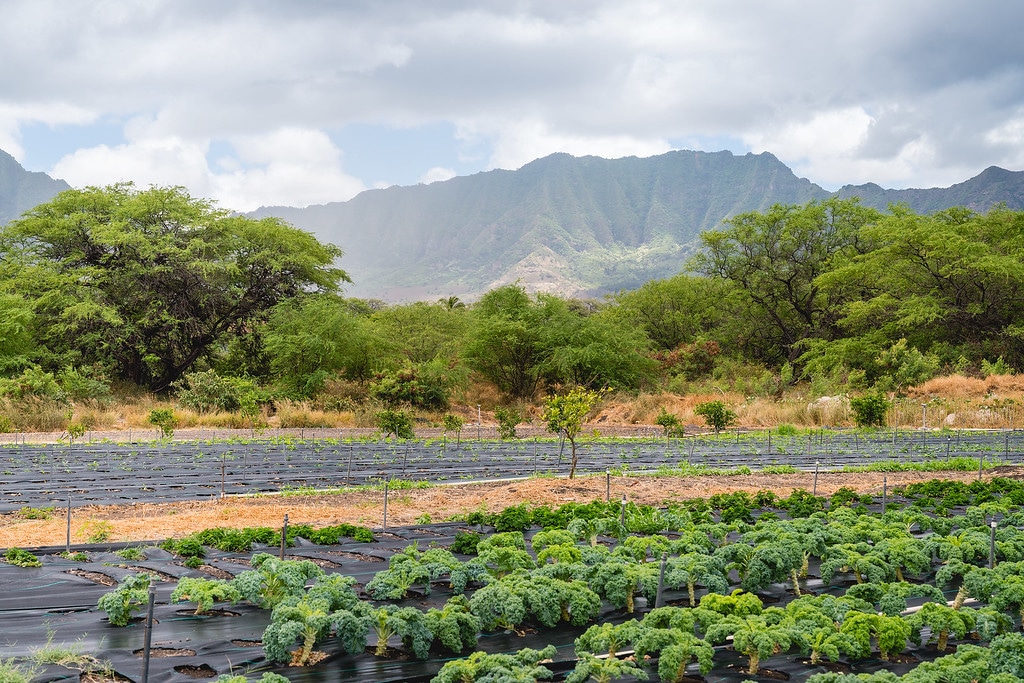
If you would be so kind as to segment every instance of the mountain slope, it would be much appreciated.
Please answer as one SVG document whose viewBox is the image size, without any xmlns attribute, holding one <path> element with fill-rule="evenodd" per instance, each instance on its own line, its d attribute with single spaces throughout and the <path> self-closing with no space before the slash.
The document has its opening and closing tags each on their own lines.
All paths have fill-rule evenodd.
<svg viewBox="0 0 1024 683">
<path fill-rule="evenodd" d="M 27 171 L 10 155 L 0 149 L 0 226 L 39 204 L 48 201 L 60 192 L 71 188 L 65 181 L 52 179 L 44 173 Z"/>
<path fill-rule="evenodd" d="M 678 151 L 646 159 L 632 157 L 613 160 L 556 154 L 532 162 L 517 171 L 497 170 L 432 184 L 367 191 L 347 202 L 298 209 L 281 207 L 263 208 L 255 215 L 275 215 L 340 246 L 346 251 L 344 265 L 356 282 L 350 294 L 394 299 L 479 294 L 488 288 L 518 279 L 532 290 L 579 294 L 635 287 L 652 278 L 668 276 L 678 271 L 700 232 L 717 226 L 723 217 L 765 208 L 775 203 L 801 203 L 830 194 L 806 180 L 798 178 L 771 154 L 735 156 L 728 152 L 713 153 Z"/>
</svg>

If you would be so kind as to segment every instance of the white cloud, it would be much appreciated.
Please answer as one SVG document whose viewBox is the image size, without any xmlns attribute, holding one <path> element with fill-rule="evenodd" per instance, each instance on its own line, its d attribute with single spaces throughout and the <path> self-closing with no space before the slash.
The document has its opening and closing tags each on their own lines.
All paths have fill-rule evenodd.
<svg viewBox="0 0 1024 683">
<path fill-rule="evenodd" d="M 537 118 L 525 120 L 499 122 L 484 130 L 475 130 L 466 126 L 461 133 L 467 140 L 489 135 L 493 140 L 493 152 L 488 163 L 493 168 L 516 169 L 537 158 L 558 152 L 563 152 L 578 156 L 592 155 L 610 158 L 618 158 L 626 156 L 651 156 L 669 151 L 672 147 L 666 140 L 655 138 L 645 138 L 626 135 L 583 135 L 551 130 L 547 123 Z"/>
<path fill-rule="evenodd" d="M 94 113 L 86 109 L 62 102 L 36 102 L 21 103 L 0 101 L 0 148 L 18 160 L 23 160 L 24 153 L 19 132 L 20 127 L 27 123 L 41 123 L 51 126 L 66 124 L 84 124 L 93 121 L 96 117 Z"/>
<path fill-rule="evenodd" d="M 421 176 L 419 182 L 425 184 L 429 184 L 442 181 L 449 180 L 457 175 L 455 171 L 449 168 L 439 167 L 433 167 Z"/>
<path fill-rule="evenodd" d="M 805 120 L 787 122 L 777 128 L 752 132 L 743 136 L 744 142 L 756 153 L 768 151 L 787 162 L 796 173 L 828 188 L 835 189 L 842 185 L 874 182 L 887 186 L 901 186 L 917 177 L 920 168 L 930 162 L 934 154 L 933 144 L 924 133 L 914 135 L 897 145 L 895 152 L 879 157 L 866 154 L 865 149 L 877 120 L 859 106 L 844 109 L 821 112 Z"/>
<path fill-rule="evenodd" d="M 130 121 L 121 146 L 70 145 L 55 171 L 77 185 L 130 177 L 139 182 L 186 183 L 193 193 L 216 192 L 223 202 L 294 204 L 342 199 L 372 180 L 376 185 L 420 177 L 423 168 L 444 167 L 466 174 L 488 166 L 513 168 L 555 151 L 606 156 L 649 155 L 669 150 L 668 140 L 741 139 L 752 149 L 770 151 L 815 182 L 830 184 L 868 181 L 920 186 L 996 164 L 1024 162 L 1024 125 L 1017 123 L 1024 101 L 1024 44 L 1015 33 L 1024 19 L 1024 3 L 984 0 L 971 5 L 953 0 L 867 0 L 850 7 L 807 0 L 767 3 L 750 0 L 505 2 L 481 1 L 362 3 L 320 2 L 254 3 L 244 0 L 63 3 L 52 0 L 6 0 L 0 38 L 0 147 L 21 156 L 19 129 L 25 122 Z M 351 126 L 457 129 L 457 136 L 406 154 L 393 153 L 381 134 L 357 150 L 363 156 L 389 151 L 402 173 L 362 169 L 363 182 L 350 177 L 360 158 L 342 157 L 316 132 L 336 133 Z M 235 145 L 235 152 L 209 166 L 210 143 Z"/>
<path fill-rule="evenodd" d="M 266 135 L 239 136 L 230 141 L 237 156 L 219 160 L 216 168 L 211 168 L 208 159 L 209 141 L 188 141 L 177 138 L 138 138 L 116 147 L 102 146 L 79 150 L 60 160 L 52 172 L 75 186 L 104 185 L 129 179 L 139 185 L 183 185 L 194 195 L 212 198 L 225 208 L 243 211 L 274 204 L 298 206 L 349 199 L 365 188 L 359 180 L 348 175 L 341 169 L 341 154 L 324 132 L 312 130 L 282 129 Z M 143 123 L 128 127 L 137 135 L 147 127 Z"/>
</svg>

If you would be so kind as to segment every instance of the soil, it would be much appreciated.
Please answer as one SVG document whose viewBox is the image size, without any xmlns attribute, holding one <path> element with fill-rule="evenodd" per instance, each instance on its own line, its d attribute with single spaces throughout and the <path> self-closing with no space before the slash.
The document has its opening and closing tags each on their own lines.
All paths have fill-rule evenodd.
<svg viewBox="0 0 1024 683">
<path fill-rule="evenodd" d="M 157 541 L 215 527 L 280 526 L 286 513 L 290 524 L 333 525 L 345 522 L 380 529 L 383 522 L 383 493 L 367 490 L 333 495 L 229 497 L 218 500 L 177 503 L 76 507 L 72 524 L 107 522 L 110 526 L 109 543 Z M 590 476 L 571 480 L 563 478 L 533 478 L 524 480 L 435 486 L 428 488 L 390 491 L 387 526 L 405 526 L 442 521 L 477 510 L 495 512 L 519 503 L 556 506 L 572 501 L 584 503 L 606 498 L 605 476 Z M 782 497 L 797 489 L 813 490 L 814 473 L 780 474 L 755 473 L 748 475 L 688 477 L 611 477 L 610 498 L 655 505 L 721 493 L 767 489 Z M 897 486 L 934 479 L 973 481 L 979 478 L 977 472 L 921 472 L 857 473 L 820 472 L 817 479 L 817 495 L 829 495 L 844 486 L 861 493 L 882 494 L 883 477 L 890 491 Z M 62 515 L 46 520 L 24 520 L 12 514 L 0 516 L 0 547 L 26 548 L 64 545 L 66 537 L 66 522 Z M 985 477 L 1024 478 L 1024 467 L 1008 466 L 986 470 Z"/>
</svg>

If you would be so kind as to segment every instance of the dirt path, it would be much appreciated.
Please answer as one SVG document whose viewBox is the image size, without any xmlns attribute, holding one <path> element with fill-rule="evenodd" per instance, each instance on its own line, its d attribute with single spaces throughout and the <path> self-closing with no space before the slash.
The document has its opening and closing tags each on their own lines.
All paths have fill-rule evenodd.
<svg viewBox="0 0 1024 683">
<path fill-rule="evenodd" d="M 361 491 L 343 494 L 316 496 L 265 496 L 252 498 L 232 497 L 217 501 L 73 508 L 72 543 L 84 543 L 99 532 L 106 531 L 111 542 L 160 540 L 214 527 L 280 526 L 286 513 L 291 524 L 307 523 L 318 527 L 346 522 L 380 529 L 383 518 L 383 496 L 381 491 Z M 520 481 L 437 486 L 425 489 L 391 491 L 389 498 L 388 526 L 397 526 L 440 521 L 476 510 L 497 511 L 522 502 L 555 506 L 571 501 L 584 503 L 605 498 L 606 478 L 599 476 L 570 480 L 562 478 L 534 478 Z M 611 499 L 618 500 L 624 495 L 631 501 L 653 505 L 722 493 L 767 489 L 783 497 L 798 489 L 812 490 L 813 473 L 786 474 L 691 477 L 611 477 Z M 828 495 L 844 485 L 862 493 L 881 494 L 884 476 L 889 487 L 937 478 L 966 481 L 977 480 L 977 472 L 827 473 L 818 474 L 817 494 Z M 59 510 L 48 520 L 23 520 L 16 514 L 0 515 L 0 548 L 64 545 L 66 536 L 66 520 Z M 1024 467 L 1006 467 L 987 471 L 985 477 L 1024 477 Z"/>
</svg>

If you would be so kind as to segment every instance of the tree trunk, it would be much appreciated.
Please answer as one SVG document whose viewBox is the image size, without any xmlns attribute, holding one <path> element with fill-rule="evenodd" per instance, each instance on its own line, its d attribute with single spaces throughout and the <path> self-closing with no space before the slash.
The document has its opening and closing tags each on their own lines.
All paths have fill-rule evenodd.
<svg viewBox="0 0 1024 683">
<path fill-rule="evenodd" d="M 571 466 L 569 476 L 569 480 L 574 478 L 575 471 L 577 464 L 577 454 L 575 442 L 574 438 L 570 438 L 571 450 Z"/>
</svg>

